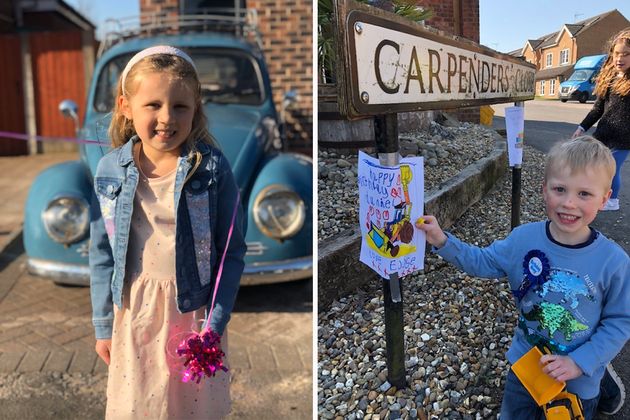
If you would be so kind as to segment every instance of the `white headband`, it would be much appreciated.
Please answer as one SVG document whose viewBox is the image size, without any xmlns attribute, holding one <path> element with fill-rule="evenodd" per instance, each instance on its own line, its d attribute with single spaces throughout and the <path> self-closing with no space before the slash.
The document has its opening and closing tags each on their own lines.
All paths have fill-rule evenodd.
<svg viewBox="0 0 630 420">
<path fill-rule="evenodd" d="M 125 82 L 127 75 L 131 68 L 141 60 L 149 56 L 154 55 L 161 54 L 174 55 L 180 57 L 184 59 L 191 64 L 196 73 L 196 68 L 190 56 L 184 52 L 174 47 L 170 46 L 161 46 L 156 46 L 144 49 L 133 56 L 129 61 L 125 67 L 122 74 L 122 87 L 123 95 L 125 92 Z"/>
</svg>

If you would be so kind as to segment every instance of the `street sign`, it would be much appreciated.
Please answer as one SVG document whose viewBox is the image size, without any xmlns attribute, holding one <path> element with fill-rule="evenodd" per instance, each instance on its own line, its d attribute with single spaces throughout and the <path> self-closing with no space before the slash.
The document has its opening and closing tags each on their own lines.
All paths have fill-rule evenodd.
<svg viewBox="0 0 630 420">
<path fill-rule="evenodd" d="M 444 109 L 534 99 L 535 66 L 522 60 L 495 51 L 470 41 L 427 28 L 396 15 L 352 1 L 338 0 L 336 9 L 339 34 L 337 45 L 338 58 L 337 62 L 339 106 L 341 114 L 351 119 L 363 116 L 434 109 Z"/>
</svg>

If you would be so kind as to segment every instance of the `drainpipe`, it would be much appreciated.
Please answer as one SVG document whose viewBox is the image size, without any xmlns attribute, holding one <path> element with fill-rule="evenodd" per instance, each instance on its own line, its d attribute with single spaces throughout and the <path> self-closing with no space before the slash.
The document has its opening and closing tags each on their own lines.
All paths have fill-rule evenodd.
<svg viewBox="0 0 630 420">
<path fill-rule="evenodd" d="M 462 7 L 462 0 L 453 0 L 454 27 L 454 34 L 459 36 L 463 36 L 463 32 Z"/>
</svg>

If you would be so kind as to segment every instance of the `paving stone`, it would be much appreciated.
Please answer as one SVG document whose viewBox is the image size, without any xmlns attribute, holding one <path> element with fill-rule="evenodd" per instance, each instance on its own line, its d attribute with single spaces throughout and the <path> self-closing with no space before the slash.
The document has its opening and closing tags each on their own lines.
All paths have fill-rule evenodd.
<svg viewBox="0 0 630 420">
<path fill-rule="evenodd" d="M 81 340 L 73 341 L 66 344 L 60 347 L 68 351 L 79 351 L 92 353 L 96 354 L 95 351 L 95 342 L 93 339 L 89 344 Z"/>
<path fill-rule="evenodd" d="M 15 353 L 21 353 L 23 354 L 27 349 L 25 344 L 19 342 L 19 340 L 17 341 L 10 341 L 2 343 L 0 343 L 0 352 Z"/>
<path fill-rule="evenodd" d="M 17 372 L 23 373 L 32 372 L 39 372 L 42 368 L 50 353 L 46 351 L 28 351 L 24 356 L 17 368 Z"/>
<path fill-rule="evenodd" d="M 93 369 L 97 355 L 95 351 L 76 351 L 70 365 L 68 369 L 68 373 L 91 373 Z"/>
<path fill-rule="evenodd" d="M 64 331 L 48 323 L 45 327 L 38 330 L 38 333 L 48 338 L 62 333 Z"/>
<path fill-rule="evenodd" d="M 24 352 L 8 352 L 0 354 L 0 373 L 10 373 L 15 371 L 24 356 Z"/>
<path fill-rule="evenodd" d="M 22 326 L 18 326 L 11 328 L 1 332 L 0 335 L 0 343 L 8 341 L 14 340 L 19 337 L 26 335 L 30 333 L 29 329 Z"/>
<path fill-rule="evenodd" d="M 98 356 L 93 370 L 94 375 L 95 374 L 104 373 L 108 373 L 108 365 L 99 357 Z"/>
<path fill-rule="evenodd" d="M 30 330 L 29 329 L 29 333 L 24 335 L 19 338 L 19 341 L 30 347 L 36 348 L 39 347 L 43 347 L 47 345 L 47 338 L 42 336 L 37 332 Z"/>
<path fill-rule="evenodd" d="M 51 352 L 42 369 L 42 371 L 51 372 L 66 372 L 70 365 L 73 356 L 73 352 L 66 351 L 62 350 L 55 350 Z"/>
<path fill-rule="evenodd" d="M 231 366 L 238 367 L 244 369 L 251 369 L 251 363 L 248 356 L 246 349 L 241 347 L 231 346 L 229 350 L 229 354 L 228 358 Z"/>
<path fill-rule="evenodd" d="M 252 365 L 252 369 L 257 370 L 263 368 L 266 370 L 270 368 L 279 368 L 274 362 L 274 366 L 270 366 L 269 360 L 274 360 L 272 352 L 270 346 L 266 345 L 260 345 L 256 347 L 247 347 L 248 355 Z"/>
<path fill-rule="evenodd" d="M 291 345 L 287 346 L 272 346 L 272 350 L 277 366 L 280 371 L 301 371 L 303 368 L 300 356 L 296 347 Z"/>
<path fill-rule="evenodd" d="M 309 340 L 309 342 L 303 342 L 297 343 L 297 348 L 304 368 L 312 370 L 313 362 L 312 344 Z"/>
<path fill-rule="evenodd" d="M 53 337 L 52 336 L 52 341 L 60 345 L 63 345 L 75 341 L 79 340 L 86 336 L 91 335 L 91 331 L 83 325 L 77 326 L 68 331 L 62 333 Z"/>
</svg>

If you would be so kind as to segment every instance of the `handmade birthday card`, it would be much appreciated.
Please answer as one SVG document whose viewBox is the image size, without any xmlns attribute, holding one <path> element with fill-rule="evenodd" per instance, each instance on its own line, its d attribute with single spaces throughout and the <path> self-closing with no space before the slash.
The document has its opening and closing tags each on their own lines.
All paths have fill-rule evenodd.
<svg viewBox="0 0 630 420">
<path fill-rule="evenodd" d="M 381 276 L 387 279 L 393 273 L 397 273 L 400 278 L 423 268 L 425 249 L 425 234 L 415 227 L 415 222 L 423 215 L 424 187 L 423 157 L 402 158 L 399 165 L 392 167 L 380 165 L 378 159 L 373 158 L 363 152 L 359 152 L 358 178 L 360 206 L 359 207 L 362 238 L 360 261 L 368 265 Z"/>
</svg>

